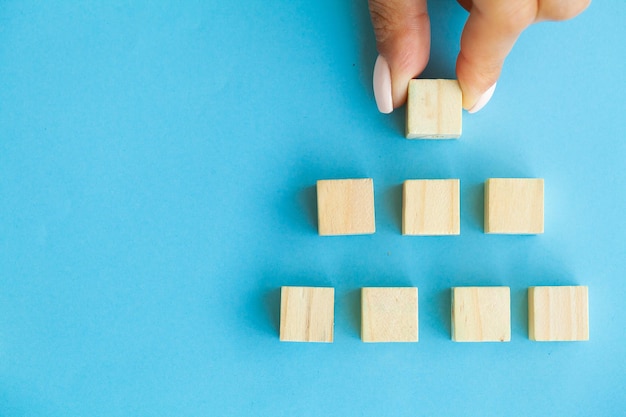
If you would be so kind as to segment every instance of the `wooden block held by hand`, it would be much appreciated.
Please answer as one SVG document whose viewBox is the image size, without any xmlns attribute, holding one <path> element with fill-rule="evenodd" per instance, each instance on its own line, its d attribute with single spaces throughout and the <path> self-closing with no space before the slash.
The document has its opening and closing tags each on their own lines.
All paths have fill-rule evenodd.
<svg viewBox="0 0 626 417">
<path fill-rule="evenodd" d="M 340 180 L 317 180 L 318 226 L 319 235 L 347 235 L 370 234 L 375 233 L 374 194 L 372 179 L 344 179 Z"/>
<path fill-rule="evenodd" d="M 460 235 L 460 183 L 458 179 L 446 179 L 444 180 L 408 180 L 404 182 L 403 193 L 403 210 L 402 235 Z"/>
<path fill-rule="evenodd" d="M 361 293 L 362 312 L 361 337 L 363 342 L 418 342 L 418 289 L 413 287 L 377 288 L 371 288 L 362 288 Z"/>
<path fill-rule="evenodd" d="M 324 342 L 329 343 L 333 342 L 334 324 L 334 288 L 316 287 L 298 287 L 283 286 L 281 290 L 280 341 L 305 342 Z"/>
<path fill-rule="evenodd" d="M 409 81 L 407 104 L 406 139 L 451 139 L 460 137 L 462 130 L 462 93 L 457 80 L 435 79 L 414 79 Z"/>
<path fill-rule="evenodd" d="M 544 232 L 544 180 L 529 178 L 491 178 L 485 182 L 485 216 L 484 221 L 485 233 L 498 234 L 539 234 Z"/>
<path fill-rule="evenodd" d="M 529 339 L 537 341 L 589 341 L 588 302 L 588 286 L 539 286 L 529 288 L 528 297 Z"/>
<path fill-rule="evenodd" d="M 459 342 L 483 342 L 510 341 L 511 328 L 510 321 L 510 287 L 454 287 L 452 291 L 452 340 Z"/>
</svg>

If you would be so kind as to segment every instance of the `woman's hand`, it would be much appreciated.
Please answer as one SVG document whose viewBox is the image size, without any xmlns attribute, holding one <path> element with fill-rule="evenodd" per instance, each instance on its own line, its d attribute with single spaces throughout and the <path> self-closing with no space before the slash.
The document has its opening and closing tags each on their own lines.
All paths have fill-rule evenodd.
<svg viewBox="0 0 626 417">
<path fill-rule="evenodd" d="M 458 0 L 470 14 L 462 33 L 460 50 L 456 66 L 457 77 L 463 93 L 463 107 L 471 113 L 476 112 L 486 105 L 493 93 L 505 59 L 520 35 L 528 26 L 536 22 L 548 20 L 564 20 L 572 18 L 587 8 L 591 0 Z M 428 61 L 430 50 L 430 23 L 427 10 L 426 0 L 368 0 L 379 53 L 374 70 L 374 93 L 379 112 L 389 113 L 406 102 L 408 81 L 423 72 Z"/>
</svg>

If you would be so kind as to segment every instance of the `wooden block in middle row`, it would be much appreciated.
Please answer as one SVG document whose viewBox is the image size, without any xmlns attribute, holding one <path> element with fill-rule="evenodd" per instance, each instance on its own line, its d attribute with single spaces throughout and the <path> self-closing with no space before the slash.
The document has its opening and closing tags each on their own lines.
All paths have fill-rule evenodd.
<svg viewBox="0 0 626 417">
<path fill-rule="evenodd" d="M 491 178 L 485 182 L 485 206 L 484 223 L 485 233 L 496 234 L 539 234 L 544 232 L 544 180 L 535 178 Z"/>
<path fill-rule="evenodd" d="M 389 287 L 385 288 L 375 287 L 361 289 L 361 305 L 362 309 L 361 326 L 361 337 L 363 342 L 418 342 L 418 289 L 414 287 Z"/>
<path fill-rule="evenodd" d="M 408 180 L 404 182 L 403 191 L 403 208 L 402 235 L 460 235 L 460 183 L 458 179 L 444 179 L 442 180 Z"/>
<path fill-rule="evenodd" d="M 511 328 L 510 323 L 510 287 L 454 287 L 452 291 L 452 340 L 459 342 L 483 342 L 510 341 Z"/>
<path fill-rule="evenodd" d="M 460 137 L 462 130 L 462 93 L 457 80 L 437 79 L 414 79 L 409 81 L 407 102 L 406 135 L 407 139 L 450 139 Z"/>
<path fill-rule="evenodd" d="M 374 194 L 372 178 L 361 179 L 317 180 L 318 226 L 319 235 L 348 235 L 371 234 L 375 233 Z"/>
</svg>

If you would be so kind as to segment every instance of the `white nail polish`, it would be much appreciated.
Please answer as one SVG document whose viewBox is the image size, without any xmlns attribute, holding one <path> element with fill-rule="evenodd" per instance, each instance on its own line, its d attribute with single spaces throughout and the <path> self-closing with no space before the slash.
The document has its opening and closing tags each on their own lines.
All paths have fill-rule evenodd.
<svg viewBox="0 0 626 417">
<path fill-rule="evenodd" d="M 486 92 L 481 95 L 481 96 L 474 105 L 469 110 L 468 108 L 468 113 L 475 113 L 482 109 L 490 100 L 494 93 L 497 83 L 494 83 Z"/>
<path fill-rule="evenodd" d="M 386 60 L 383 56 L 379 55 L 375 63 L 373 75 L 373 87 L 375 99 L 378 109 L 382 113 L 387 114 L 393 112 L 393 106 L 391 82 L 390 68 Z"/>
</svg>

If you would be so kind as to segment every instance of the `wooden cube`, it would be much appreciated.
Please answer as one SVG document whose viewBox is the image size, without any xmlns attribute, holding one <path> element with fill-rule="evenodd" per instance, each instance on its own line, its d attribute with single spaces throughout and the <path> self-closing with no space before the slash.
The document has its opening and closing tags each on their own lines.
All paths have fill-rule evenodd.
<svg viewBox="0 0 626 417">
<path fill-rule="evenodd" d="M 361 338 L 363 342 L 418 342 L 418 289 L 413 287 L 401 287 L 399 288 L 363 288 L 361 292 L 362 312 Z"/>
<path fill-rule="evenodd" d="M 334 288 L 314 287 L 296 287 L 283 286 L 281 290 L 280 341 L 305 342 L 333 342 L 334 322 Z"/>
<path fill-rule="evenodd" d="M 544 232 L 544 180 L 528 178 L 491 178 L 486 181 L 485 188 L 485 216 L 484 221 L 485 233 L 500 234 L 539 234 Z"/>
<path fill-rule="evenodd" d="M 409 82 L 408 88 L 406 134 L 407 139 L 449 139 L 461 137 L 462 129 L 462 93 L 457 80 L 435 79 L 414 79 Z"/>
<path fill-rule="evenodd" d="M 347 235 L 370 234 L 375 233 L 374 194 L 372 179 L 344 179 L 340 180 L 321 180 L 317 182 L 318 224 L 319 235 Z"/>
<path fill-rule="evenodd" d="M 402 231 L 403 235 L 460 235 L 460 183 L 458 179 L 446 179 L 444 180 L 408 180 L 404 182 L 403 193 L 403 210 Z"/>
<path fill-rule="evenodd" d="M 540 287 L 529 287 L 528 294 L 529 339 L 537 341 L 584 341 L 589 340 L 588 303 L 588 286 L 538 286 Z"/>
<path fill-rule="evenodd" d="M 452 340 L 459 342 L 483 342 L 510 341 L 511 328 L 510 323 L 510 287 L 454 287 L 452 291 Z"/>
</svg>

